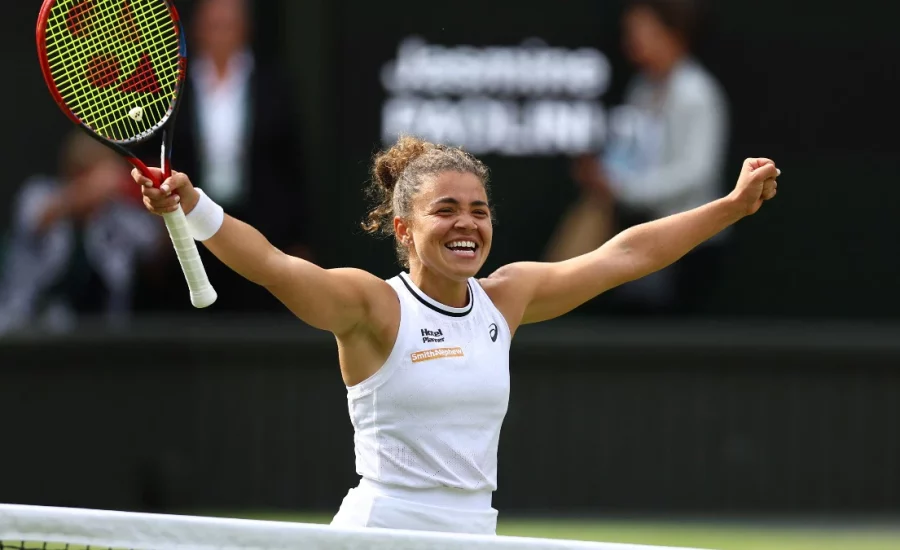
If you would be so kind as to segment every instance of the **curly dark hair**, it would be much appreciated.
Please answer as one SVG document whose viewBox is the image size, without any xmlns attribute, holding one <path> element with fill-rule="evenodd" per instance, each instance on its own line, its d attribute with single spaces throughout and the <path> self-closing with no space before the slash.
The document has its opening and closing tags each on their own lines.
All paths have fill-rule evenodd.
<svg viewBox="0 0 900 550">
<path fill-rule="evenodd" d="M 432 143 L 410 136 L 403 136 L 390 148 L 375 155 L 372 168 L 372 178 L 367 187 L 367 194 L 374 204 L 362 226 L 370 234 L 394 237 L 393 217 L 409 218 L 412 208 L 412 201 L 425 179 L 446 172 L 470 173 L 478 177 L 485 187 L 485 191 L 489 193 L 489 170 L 481 161 L 461 148 Z M 401 242 L 394 241 L 398 259 L 404 268 L 409 268 L 408 250 Z"/>
</svg>

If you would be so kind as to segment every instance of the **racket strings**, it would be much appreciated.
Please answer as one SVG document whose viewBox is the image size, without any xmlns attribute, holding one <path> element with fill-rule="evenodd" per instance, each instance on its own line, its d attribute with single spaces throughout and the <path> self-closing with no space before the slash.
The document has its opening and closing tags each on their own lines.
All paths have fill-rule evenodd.
<svg viewBox="0 0 900 550">
<path fill-rule="evenodd" d="M 130 6 L 126 3 L 119 6 L 120 12 L 118 21 L 107 11 L 106 16 L 98 18 L 95 13 L 88 10 L 80 10 L 76 13 L 84 20 L 75 25 L 88 33 L 93 32 L 99 37 L 112 37 L 118 47 L 105 50 L 112 52 L 110 56 L 93 53 L 97 48 L 93 47 L 86 47 L 84 41 L 75 42 L 79 47 L 77 60 L 82 65 L 86 64 L 88 80 L 88 85 L 95 89 L 100 88 L 109 80 L 113 80 L 109 84 L 115 84 L 115 77 L 120 70 L 117 61 L 128 53 L 125 48 L 126 44 L 133 43 L 140 33 L 129 10 Z M 112 122 L 124 122 L 130 126 L 128 133 L 138 133 L 141 129 L 138 124 L 131 122 L 120 113 L 117 119 L 109 120 L 110 116 L 102 117 L 98 125 L 102 127 Z M 160 105 L 150 103 L 157 108 L 155 113 L 147 113 L 148 119 L 156 118 L 158 120 L 166 113 L 160 110 Z M 138 65 L 136 75 L 148 77 L 149 72 Z M 67 18 L 70 24 L 68 31 L 72 33 L 71 14 Z M 135 89 L 146 89 L 148 86 L 131 86 Z M 92 57 L 86 60 L 85 56 L 93 54 Z M 105 108 L 109 106 L 108 102 L 100 108 Z M 137 4 L 142 8 L 147 4 Z M 98 20 L 102 26 L 97 28 Z M 69 13 L 77 9 L 78 4 Z M 131 64 L 135 61 L 130 58 Z M 150 21 L 158 20 L 158 17 Z M 164 8 L 163 4 L 157 3 Z"/>
<path fill-rule="evenodd" d="M 59 68 L 65 71 L 65 78 L 57 81 L 58 89 L 68 103 L 71 96 L 71 107 L 80 114 L 82 118 L 97 119 L 94 112 L 97 107 L 91 105 L 92 96 L 88 95 L 92 88 L 103 88 L 95 81 L 107 79 L 101 70 L 120 72 L 119 58 L 123 52 L 112 51 L 107 47 L 107 53 L 99 54 L 99 43 L 88 44 L 82 40 L 76 40 L 68 44 L 70 47 L 68 51 L 57 51 L 61 55 L 53 56 L 47 52 L 52 68 Z M 66 17 L 69 26 L 64 31 L 62 26 L 51 26 L 51 29 L 61 31 L 52 35 L 56 40 L 65 41 L 68 37 L 63 33 L 72 32 L 72 26 L 79 30 L 81 35 L 91 31 L 106 33 L 110 31 L 108 18 L 98 18 L 95 11 L 88 9 L 79 10 L 78 6 L 91 5 L 87 2 L 82 2 L 71 9 Z M 79 77 L 79 68 L 86 70 L 89 82 L 86 87 Z M 76 12 L 76 20 L 72 21 L 72 12 Z M 61 65 L 53 63 L 59 60 L 63 61 Z M 91 125 L 101 126 L 99 123 Z"/>
<path fill-rule="evenodd" d="M 78 47 L 75 68 L 79 65 L 85 65 L 88 83 L 94 88 L 101 88 L 105 85 L 115 84 L 120 70 L 119 64 L 115 62 L 128 53 L 123 46 L 128 42 L 134 42 L 135 36 L 140 36 L 132 17 L 128 16 L 124 26 L 112 17 L 101 17 L 102 28 L 96 29 L 97 19 L 95 12 L 87 10 L 78 10 L 78 4 L 70 10 L 68 18 L 69 32 L 72 32 L 72 25 L 71 14 L 74 10 L 81 20 L 75 22 L 76 30 L 80 28 L 82 33 L 96 31 L 108 37 L 114 32 L 113 41 L 120 46 L 114 49 L 104 48 L 112 54 L 96 54 L 97 47 L 86 47 L 84 40 L 75 42 Z M 121 10 L 128 10 L 130 6 L 126 3 L 121 6 Z M 67 71 L 69 79 L 73 76 L 71 71 Z M 144 3 L 138 5 L 144 8 Z M 128 11 L 123 12 L 130 15 Z M 85 58 L 90 55 L 89 59 Z"/>
<path fill-rule="evenodd" d="M 95 48 L 86 46 L 82 43 L 77 43 L 79 46 L 74 67 L 83 66 L 90 91 L 116 84 L 122 70 L 122 65 L 127 66 L 134 63 L 120 63 L 126 52 L 123 47 L 105 49 L 110 53 L 94 54 Z M 107 97 L 103 102 L 96 104 L 97 94 L 93 94 L 94 97 L 83 95 L 85 88 L 71 90 L 74 94 L 66 94 L 67 90 L 63 88 L 63 95 L 71 95 L 80 100 L 71 106 L 82 112 L 82 117 L 97 120 L 93 124 L 101 133 L 110 134 L 115 138 L 120 138 L 127 134 L 137 134 L 143 130 L 142 126 L 125 118 L 119 109 L 118 118 L 104 112 L 111 107 L 121 107 L 124 99 L 120 97 L 119 105 L 112 104 Z M 110 132 L 108 126 L 114 122 L 124 123 L 127 127 L 116 133 Z M 147 112 L 148 119 L 161 117 L 160 106 L 155 102 L 148 105 L 157 107 L 155 113 Z M 78 84 L 78 73 L 73 74 L 70 66 L 67 76 L 74 83 Z M 102 29 L 96 29 L 99 32 L 111 30 L 108 18 Z M 127 27 L 121 27 L 122 31 L 128 32 Z M 116 36 L 117 40 L 122 40 L 123 36 Z"/>
<path fill-rule="evenodd" d="M 173 104 L 181 76 L 180 38 L 167 5 L 161 0 L 62 0 L 53 5 L 46 28 L 46 54 L 52 78 L 63 101 L 88 126 L 102 136 L 119 141 L 131 140 L 151 132 L 165 120 Z"/>
</svg>

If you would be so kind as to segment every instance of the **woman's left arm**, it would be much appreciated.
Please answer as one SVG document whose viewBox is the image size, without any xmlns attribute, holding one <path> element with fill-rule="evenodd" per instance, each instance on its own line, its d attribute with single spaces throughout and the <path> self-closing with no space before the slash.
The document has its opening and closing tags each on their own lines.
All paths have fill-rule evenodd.
<svg viewBox="0 0 900 550">
<path fill-rule="evenodd" d="M 671 265 L 694 248 L 744 217 L 755 213 L 765 201 L 775 197 L 777 186 L 776 177 L 780 173 L 770 159 L 746 159 L 735 189 L 728 196 L 691 210 L 630 228 L 622 232 L 594 251 L 565 261 L 553 263 L 524 262 L 511 264 L 500 269 L 491 277 L 501 289 L 499 297 L 506 311 L 517 313 L 512 317 L 522 320 L 514 325 L 533 323 L 555 318 L 568 312 L 611 288 L 643 277 Z"/>
</svg>

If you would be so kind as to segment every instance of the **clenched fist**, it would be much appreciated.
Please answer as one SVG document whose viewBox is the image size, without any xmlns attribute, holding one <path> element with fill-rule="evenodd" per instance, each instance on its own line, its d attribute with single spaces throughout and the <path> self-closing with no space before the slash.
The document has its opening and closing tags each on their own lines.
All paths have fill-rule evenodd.
<svg viewBox="0 0 900 550">
<path fill-rule="evenodd" d="M 781 172 L 772 160 L 765 158 L 747 158 L 744 163 L 735 188 L 729 196 L 741 210 L 743 215 L 751 215 L 756 213 L 765 201 L 772 199 L 777 193 L 777 178 Z"/>
</svg>

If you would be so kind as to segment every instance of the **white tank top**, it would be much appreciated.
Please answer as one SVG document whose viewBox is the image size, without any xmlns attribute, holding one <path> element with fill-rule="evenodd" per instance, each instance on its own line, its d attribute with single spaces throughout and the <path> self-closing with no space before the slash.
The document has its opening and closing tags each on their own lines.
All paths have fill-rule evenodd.
<svg viewBox="0 0 900 550">
<path fill-rule="evenodd" d="M 396 341 L 390 355 L 379 371 L 368 379 L 348 389 L 349 414 L 353 425 L 357 473 L 365 478 L 387 484 L 416 489 L 448 487 L 472 491 L 495 491 L 497 487 L 497 454 L 500 430 L 508 407 L 510 331 L 504 318 L 475 279 L 469 279 L 469 304 L 462 308 L 448 307 L 433 300 L 418 289 L 405 272 L 387 281 L 399 296 L 401 321 Z"/>
</svg>

